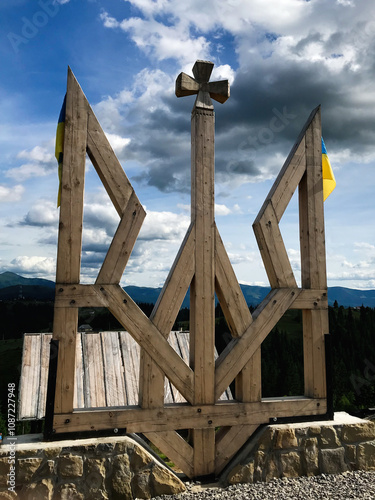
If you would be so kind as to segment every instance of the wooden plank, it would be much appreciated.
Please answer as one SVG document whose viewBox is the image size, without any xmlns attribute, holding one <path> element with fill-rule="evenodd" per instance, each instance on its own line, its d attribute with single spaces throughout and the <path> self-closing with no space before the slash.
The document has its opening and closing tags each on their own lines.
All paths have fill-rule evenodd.
<svg viewBox="0 0 375 500">
<path fill-rule="evenodd" d="M 50 350 L 50 342 L 52 338 L 52 334 L 40 334 L 41 347 L 40 356 L 40 376 L 39 387 L 36 389 L 39 393 L 37 398 L 38 402 L 38 408 L 36 418 L 41 420 L 45 415 L 47 386 L 49 366 Z M 34 395 L 35 398 L 35 392 Z"/>
<path fill-rule="evenodd" d="M 77 329 L 78 317 L 78 309 L 59 308 L 55 308 L 54 315 L 53 338 L 59 341 L 58 362 L 56 380 L 55 402 L 54 413 L 64 413 L 73 411 L 74 392 L 75 380 L 76 348 Z"/>
<path fill-rule="evenodd" d="M 73 404 L 74 408 L 81 409 L 85 407 L 84 389 L 85 383 L 85 376 L 83 364 L 82 343 L 82 337 L 83 333 L 77 333 L 76 344 L 76 355 L 75 378 L 74 397 Z"/>
<path fill-rule="evenodd" d="M 118 284 L 120 281 L 134 246 L 146 214 L 135 193 L 133 192 L 130 198 L 118 227 L 105 258 L 96 280 L 96 284 Z"/>
<path fill-rule="evenodd" d="M 328 316 L 327 311 L 323 310 L 303 310 L 302 315 L 304 347 L 304 362 L 305 384 L 305 395 L 313 397 L 326 397 L 326 382 L 325 355 L 324 334 L 329 333 Z"/>
<path fill-rule="evenodd" d="M 271 202 L 264 207 L 262 216 L 253 223 L 253 228 L 261 254 L 264 265 L 272 288 L 296 288 L 297 284 L 294 275 L 290 262 L 281 234 L 278 224 L 277 217 Z"/>
<path fill-rule="evenodd" d="M 85 377 L 86 381 L 85 392 L 85 407 L 101 407 L 106 406 L 106 402 L 104 381 L 103 360 L 103 356 L 101 344 L 100 334 L 96 333 L 86 333 L 82 335 L 82 340 L 83 356 Z"/>
<path fill-rule="evenodd" d="M 106 397 L 106 406 L 120 406 L 125 405 L 126 398 L 125 389 L 124 373 L 119 336 L 119 332 L 100 332 L 103 353 L 104 367 L 104 378 Z"/>
<path fill-rule="evenodd" d="M 242 336 L 231 341 L 220 355 L 216 363 L 216 398 L 218 398 L 247 363 L 269 333 L 293 302 L 300 292 L 300 289 L 281 289 L 271 291 L 259 306 L 253 315 L 253 322 Z"/>
<path fill-rule="evenodd" d="M 186 234 L 179 251 L 162 290 L 151 314 L 150 319 L 163 335 L 167 337 L 173 325 L 192 279 L 194 272 L 194 233 L 191 225 Z M 141 406 L 150 408 L 160 406 L 165 398 L 163 390 L 166 384 L 164 380 L 164 374 L 152 360 L 150 356 L 142 349 L 140 371 L 141 375 L 140 392 L 139 398 Z"/>
<path fill-rule="evenodd" d="M 128 179 L 111 146 L 90 106 L 88 105 L 87 151 L 88 155 L 96 170 L 108 194 L 120 217 L 124 214 L 126 207 L 133 192 L 133 189 Z"/>
<path fill-rule="evenodd" d="M 165 378 L 164 395 L 165 393 L 164 400 L 164 404 L 173 403 L 185 403 L 186 400 L 173 385 L 169 382 L 167 378 Z M 179 332 L 171 331 L 169 336 L 168 341 L 175 351 L 182 357 L 182 354 L 180 346 L 180 336 Z"/>
<path fill-rule="evenodd" d="M 120 337 L 124 369 L 126 400 L 126 405 L 138 405 L 139 368 L 139 346 L 134 340 L 128 332 L 120 332 Z"/>
<path fill-rule="evenodd" d="M 68 76 L 66 102 L 66 114 L 64 138 L 64 145 L 62 175 L 62 185 L 57 260 L 56 283 L 79 283 L 80 279 L 81 250 L 82 240 L 83 205 L 87 133 L 87 120 L 88 106 L 87 101 L 77 81 L 69 67 Z"/>
<path fill-rule="evenodd" d="M 215 288 L 219 301 L 232 336 L 237 337 L 242 335 L 252 322 L 252 318 L 248 307 L 228 256 L 218 230 L 215 223 Z"/>
<path fill-rule="evenodd" d="M 151 321 L 144 314 L 125 291 L 119 285 L 104 285 L 102 286 L 94 286 L 97 293 L 102 295 L 106 302 L 106 306 L 142 348 L 144 348 L 170 380 L 187 400 L 191 403 L 193 396 L 193 375 L 191 369 L 186 365 Z"/>
<path fill-rule="evenodd" d="M 193 449 L 176 431 L 169 431 L 165 432 L 155 432 L 145 433 L 145 436 L 165 454 L 171 460 L 190 478 L 192 478 L 194 474 L 193 469 Z"/>
<path fill-rule="evenodd" d="M 40 379 L 40 335 L 31 335 L 25 334 L 23 342 L 22 370 L 21 375 L 21 386 L 19 408 L 18 413 L 19 419 L 36 418 L 38 409 L 38 398 L 35 396 L 38 390 Z"/>
<path fill-rule="evenodd" d="M 249 424 L 247 425 L 240 425 L 229 428 L 225 428 L 225 431 L 222 436 L 218 440 L 218 434 L 216 439 L 215 458 L 215 475 L 218 475 L 239 450 L 246 442 L 259 426 Z"/>
<path fill-rule="evenodd" d="M 130 408 L 126 409 L 90 409 L 86 411 L 77 411 L 72 414 L 68 413 L 54 416 L 54 428 L 56 433 L 71 432 L 86 430 L 98 430 L 118 428 L 126 428 L 128 432 L 156 432 L 192 428 L 214 428 L 224 426 L 246 425 L 250 423 L 254 425 L 259 425 L 263 423 L 268 423 L 270 418 L 280 418 L 301 415 L 321 415 L 327 412 L 326 399 L 313 399 L 301 397 L 294 398 L 267 399 L 260 402 L 244 403 L 228 402 L 212 405 L 202 405 L 198 407 L 187 405 L 172 405 L 168 407 L 153 409 Z"/>
</svg>

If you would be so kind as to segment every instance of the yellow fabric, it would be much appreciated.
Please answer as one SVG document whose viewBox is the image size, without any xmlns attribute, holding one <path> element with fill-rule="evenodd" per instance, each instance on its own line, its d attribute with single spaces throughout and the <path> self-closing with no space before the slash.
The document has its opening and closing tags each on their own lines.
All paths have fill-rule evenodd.
<svg viewBox="0 0 375 500">
<path fill-rule="evenodd" d="M 323 196 L 324 202 L 336 187 L 336 182 L 329 159 L 327 154 L 322 154 L 322 163 L 323 185 Z"/>
</svg>

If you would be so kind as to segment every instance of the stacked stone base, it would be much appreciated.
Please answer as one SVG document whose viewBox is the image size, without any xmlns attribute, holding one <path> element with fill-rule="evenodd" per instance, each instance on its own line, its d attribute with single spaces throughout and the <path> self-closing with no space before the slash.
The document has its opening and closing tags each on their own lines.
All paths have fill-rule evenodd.
<svg viewBox="0 0 375 500">
<path fill-rule="evenodd" d="M 168 469 L 155 460 L 153 456 L 129 437 L 116 437 L 54 442 L 25 442 L 25 435 L 17 439 L 15 448 L 8 444 L 0 447 L 0 500 L 10 499 L 29 500 L 117 500 L 148 499 L 158 495 L 179 493 L 185 490 L 184 484 Z"/>
<path fill-rule="evenodd" d="M 233 463 L 230 472 L 223 475 L 223 480 L 226 484 L 249 483 L 260 481 L 269 481 L 276 478 L 289 478 L 322 474 L 336 474 L 356 470 L 375 470 L 375 423 L 368 420 L 358 419 L 343 412 L 336 413 L 334 421 L 276 425 L 269 425 L 258 433 L 254 437 Z"/>
</svg>

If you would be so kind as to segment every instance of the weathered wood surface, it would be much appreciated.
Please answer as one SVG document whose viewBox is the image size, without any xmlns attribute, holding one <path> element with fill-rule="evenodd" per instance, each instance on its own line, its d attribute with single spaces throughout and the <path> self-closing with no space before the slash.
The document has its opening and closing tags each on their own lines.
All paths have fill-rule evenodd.
<svg viewBox="0 0 375 500">
<path fill-rule="evenodd" d="M 122 331 L 114 331 L 95 333 L 77 333 L 75 377 L 74 409 L 81 409 L 94 407 L 113 407 L 138 405 L 138 393 L 140 362 L 140 348 L 128 332 Z M 20 398 L 18 412 L 20 419 L 40 419 L 44 417 L 45 411 L 50 342 L 52 334 L 25 334 L 20 385 Z M 172 331 L 168 339 L 169 343 L 185 363 L 189 363 L 189 333 Z M 164 395 L 162 404 L 187 403 L 185 399 L 167 378 L 163 377 L 164 381 Z M 232 398 L 229 388 L 220 398 L 223 402 Z"/>
</svg>

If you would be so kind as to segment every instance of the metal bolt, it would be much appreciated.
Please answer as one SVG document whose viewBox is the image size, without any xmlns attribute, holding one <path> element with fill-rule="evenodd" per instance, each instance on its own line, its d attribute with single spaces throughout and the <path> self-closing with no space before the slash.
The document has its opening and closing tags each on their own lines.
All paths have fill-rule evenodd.
<svg viewBox="0 0 375 500">
<path fill-rule="evenodd" d="M 202 409 L 201 411 L 201 408 L 198 408 L 197 411 L 199 413 L 201 413 Z"/>
<path fill-rule="evenodd" d="M 70 423 L 70 419 L 66 419 L 65 422 L 65 424 L 69 424 Z"/>
</svg>

